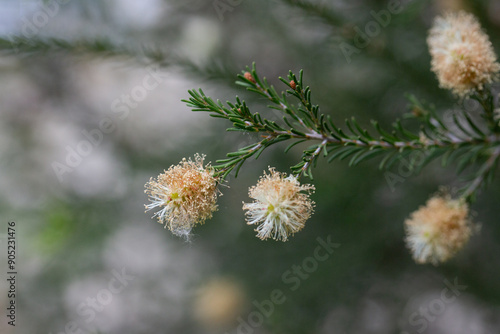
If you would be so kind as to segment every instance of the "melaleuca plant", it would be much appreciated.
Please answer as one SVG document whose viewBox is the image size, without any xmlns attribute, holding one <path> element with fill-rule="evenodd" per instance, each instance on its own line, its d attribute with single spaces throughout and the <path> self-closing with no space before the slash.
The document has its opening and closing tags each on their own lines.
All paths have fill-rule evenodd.
<svg viewBox="0 0 500 334">
<path fill-rule="evenodd" d="M 205 95 L 201 89 L 189 91 L 190 98 L 184 100 L 193 111 L 203 112 L 231 123 L 228 131 L 256 133 L 255 142 L 232 152 L 212 166 L 203 166 L 199 157 L 198 164 L 182 162 L 183 167 L 191 170 L 189 180 L 179 188 L 175 177 L 168 182 L 162 182 L 177 167 L 172 167 L 157 179 L 149 182 L 147 191 L 154 199 L 148 208 L 162 207 L 157 219 L 175 232 L 181 231 L 186 236 L 196 222 L 203 222 L 215 208 L 215 199 L 218 193 L 213 184 L 222 184 L 230 173 L 237 175 L 242 165 L 250 158 L 258 158 L 263 151 L 277 143 L 288 142 L 285 152 L 298 148 L 297 144 L 308 142 L 309 146 L 302 151 L 300 160 L 290 168 L 290 174 L 278 172 L 272 167 L 249 192 L 253 202 L 243 204 L 248 224 L 256 225 L 257 236 L 262 239 L 271 238 L 284 241 L 291 235 L 301 230 L 313 212 L 314 204 L 309 197 L 315 186 L 299 183 L 302 178 L 313 180 L 313 169 L 321 156 L 329 162 L 346 160 L 350 167 L 366 161 L 376 161 L 380 169 L 386 169 L 401 159 L 407 159 L 411 170 L 421 171 L 429 162 L 440 158 L 444 167 L 453 162 L 457 164 L 457 174 L 463 174 L 464 184 L 453 196 L 445 192 L 432 196 L 424 206 L 412 213 L 405 223 L 407 233 L 406 242 L 417 262 L 438 264 L 450 258 L 465 245 L 475 229 L 469 214 L 469 203 L 474 201 L 479 190 L 493 180 L 500 153 L 500 125 L 495 112 L 496 100 L 490 85 L 496 78 L 500 68 L 488 37 L 473 16 L 462 12 L 437 18 L 428 38 L 433 70 L 436 74 L 441 87 L 448 89 L 461 101 L 471 99 L 478 101 L 481 108 L 480 117 L 472 117 L 464 110 L 459 110 L 446 119 L 431 106 L 427 105 L 414 96 L 409 96 L 410 112 L 403 115 L 403 120 L 396 120 L 390 129 L 383 129 L 377 121 L 372 121 L 372 128 L 363 128 L 353 117 L 340 124 L 320 111 L 320 107 L 313 102 L 311 89 L 304 81 L 303 70 L 296 74 L 290 71 L 286 78 L 280 77 L 284 90 L 279 92 L 257 73 L 255 64 L 238 75 L 237 84 L 268 100 L 270 109 L 279 110 L 281 120 L 270 120 L 266 115 L 253 111 L 251 106 L 237 96 L 233 102 L 222 102 Z M 192 204 L 199 202 L 200 190 L 206 191 L 206 207 L 195 209 Z M 172 215 L 183 218 L 182 226 L 177 222 L 173 224 Z M 419 131 L 412 130 L 416 123 Z"/>
</svg>

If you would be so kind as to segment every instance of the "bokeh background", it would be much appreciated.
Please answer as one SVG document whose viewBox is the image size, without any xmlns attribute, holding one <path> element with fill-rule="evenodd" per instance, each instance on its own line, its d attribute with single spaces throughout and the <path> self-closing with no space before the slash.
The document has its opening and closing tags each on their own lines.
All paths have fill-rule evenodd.
<svg viewBox="0 0 500 334">
<path fill-rule="evenodd" d="M 500 240 L 498 180 L 482 194 L 471 210 L 483 229 L 455 259 L 439 267 L 415 264 L 404 244 L 404 219 L 443 184 L 452 188 L 461 182 L 452 169 L 433 162 L 419 176 L 402 172 L 404 166 L 394 165 L 389 171 L 403 178 L 391 187 L 375 160 L 350 169 L 345 162 L 319 163 L 314 175 L 316 211 L 303 230 L 286 243 L 258 240 L 252 227 L 245 225 L 242 202 L 248 200 L 248 189 L 270 164 L 283 172 L 300 159 L 300 149 L 282 153 L 287 144 L 267 150 L 259 159 L 246 162 L 238 178 L 230 177 L 213 219 L 195 229 L 190 244 L 172 235 L 144 212 L 144 183 L 172 165 L 199 152 L 212 162 L 256 139 L 252 135 L 224 132 L 229 124 L 189 110 L 181 100 L 188 98 L 187 90 L 201 88 L 210 96 L 226 101 L 238 96 L 245 98 L 254 112 L 273 115 L 266 102 L 235 85 L 236 74 L 255 61 L 259 72 L 280 90 L 284 88 L 277 78 L 302 68 L 315 102 L 340 125 L 346 117 L 355 116 L 366 127 L 373 118 L 388 126 L 407 112 L 406 92 L 435 104 L 441 112 L 464 107 L 439 87 L 431 69 L 425 38 L 434 17 L 444 11 L 464 9 L 477 15 L 496 48 L 500 50 L 500 2 L 482 0 L 396 1 L 402 12 L 390 15 L 390 22 L 347 60 L 340 44 L 350 43 L 374 18 L 371 12 L 386 10 L 392 1 L 193 0 L 31 1 L 0 1 L 0 32 L 2 36 L 0 64 L 0 233 L 7 233 L 7 221 L 16 221 L 18 246 L 17 327 L 8 326 L 4 314 L 8 303 L 6 278 L 0 280 L 0 333 L 374 333 L 491 334 L 500 332 Z M 318 237 L 340 244 L 328 258 L 314 266 L 311 257 L 319 244 Z M 53 163 L 64 164 L 71 151 L 80 149 L 87 153 L 59 177 Z M 260 311 L 276 289 L 283 293 L 284 302 Z M 108 131 L 90 148 L 81 143 L 103 126 Z M 1 239 L 1 277 L 6 277 L 5 234 Z M 107 40 L 98 47 L 74 46 L 77 41 L 98 39 Z M 157 86 L 142 95 L 145 78 L 156 78 Z M 8 42 L 15 35 L 28 44 L 18 48 Z M 461 286 L 454 294 L 448 289 L 444 300 L 441 293 L 454 282 Z M 52 36 L 68 41 L 62 46 L 50 41 Z M 127 95 L 141 96 L 125 107 Z M 293 271 L 305 264 L 310 273 Z"/>
</svg>

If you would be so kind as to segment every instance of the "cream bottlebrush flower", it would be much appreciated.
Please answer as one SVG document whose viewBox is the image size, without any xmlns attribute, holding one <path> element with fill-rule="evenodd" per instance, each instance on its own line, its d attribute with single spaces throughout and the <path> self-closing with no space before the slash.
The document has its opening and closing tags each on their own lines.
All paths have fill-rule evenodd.
<svg viewBox="0 0 500 334">
<path fill-rule="evenodd" d="M 484 84 L 490 83 L 497 79 L 497 74 L 500 68 L 491 43 L 487 35 L 482 31 L 479 23 L 473 15 L 462 11 L 458 13 L 450 13 L 442 17 L 437 17 L 431 30 L 427 41 L 432 58 L 431 65 L 438 78 L 441 87 L 450 90 L 462 98 L 476 90 L 481 90 Z"/>
<path fill-rule="evenodd" d="M 453 200 L 446 196 L 434 196 L 427 201 L 426 205 L 421 207 L 410 216 L 405 222 L 407 236 L 406 241 L 408 248 L 413 252 L 413 257 L 417 263 L 431 263 L 435 265 L 441 262 L 444 262 L 456 254 L 468 241 L 472 233 L 472 224 L 468 217 L 468 206 L 463 200 Z"/>
<path fill-rule="evenodd" d="M 207 219 L 211 218 L 213 213 L 217 208 L 216 201 L 219 194 L 217 187 L 217 179 L 213 176 L 213 172 L 209 166 L 203 166 L 204 157 L 197 154 L 195 157 L 195 161 L 183 159 L 178 165 L 172 166 L 161 174 L 155 179 L 151 178 L 149 182 L 145 184 L 146 189 L 145 191 L 149 196 L 150 204 L 145 205 L 147 211 L 157 208 L 160 209 L 152 217 L 157 217 L 158 221 L 175 234 L 179 236 L 188 237 L 192 228 L 198 223 L 201 224 Z"/>
<path fill-rule="evenodd" d="M 263 240 L 271 237 L 276 240 L 287 241 L 289 235 L 292 235 L 303 228 L 306 220 L 310 217 L 313 211 L 314 202 L 310 200 L 309 194 L 315 190 L 314 186 L 307 184 L 302 186 L 293 174 L 287 177 L 285 173 L 276 172 L 273 168 L 269 168 L 270 174 L 265 173 L 259 180 L 257 184 L 249 189 L 249 196 L 256 201 L 249 203 L 243 203 L 243 210 L 247 210 L 246 215 L 247 224 L 252 225 L 259 225 L 256 229 L 258 237 Z"/>
</svg>

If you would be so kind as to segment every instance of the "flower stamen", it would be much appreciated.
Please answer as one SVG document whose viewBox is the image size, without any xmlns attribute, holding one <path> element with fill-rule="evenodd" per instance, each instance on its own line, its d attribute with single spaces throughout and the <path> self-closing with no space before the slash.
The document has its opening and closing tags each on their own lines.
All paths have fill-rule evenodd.
<svg viewBox="0 0 500 334">
<path fill-rule="evenodd" d="M 257 184 L 249 189 L 249 196 L 254 199 L 254 203 L 244 203 L 243 209 L 247 210 L 246 215 L 247 224 L 252 225 L 258 225 L 256 229 L 258 238 L 263 239 L 273 238 L 275 240 L 287 241 L 289 236 L 301 230 L 304 226 L 306 221 L 311 215 L 313 211 L 314 202 L 310 200 L 309 194 L 314 191 L 314 186 L 308 184 L 304 185 L 300 185 L 299 181 L 293 176 L 286 176 L 286 173 L 275 172 L 274 168 L 269 168 L 270 175 L 266 173 L 259 180 Z"/>
<path fill-rule="evenodd" d="M 178 165 L 172 166 L 161 174 L 155 179 L 151 178 L 149 182 L 145 184 L 146 189 L 145 191 L 149 196 L 150 204 L 145 205 L 147 211 L 157 208 L 161 209 L 152 216 L 157 218 L 158 222 L 162 224 L 176 235 L 188 237 L 191 230 L 196 224 L 202 224 L 208 219 L 212 217 L 212 213 L 217 209 L 216 201 L 217 197 L 220 193 L 217 188 L 218 181 L 213 175 L 213 170 L 208 166 L 203 166 L 204 156 L 195 155 L 195 161 L 183 159 Z"/>
</svg>

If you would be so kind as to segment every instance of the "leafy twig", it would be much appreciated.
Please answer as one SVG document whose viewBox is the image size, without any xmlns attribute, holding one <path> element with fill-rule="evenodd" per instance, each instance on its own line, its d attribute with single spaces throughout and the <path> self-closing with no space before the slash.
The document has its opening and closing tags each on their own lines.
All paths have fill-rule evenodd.
<svg viewBox="0 0 500 334">
<path fill-rule="evenodd" d="M 259 77 L 254 64 L 240 75 L 237 83 L 266 98 L 272 103 L 269 107 L 283 113 L 282 122 L 268 120 L 257 113 L 252 113 L 248 105 L 237 96 L 235 103 L 215 101 L 201 91 L 189 90 L 190 98 L 183 101 L 195 111 L 206 111 L 213 117 L 222 118 L 231 122 L 233 126 L 226 130 L 261 133 L 263 139 L 229 154 L 226 159 L 218 160 L 214 167 L 217 176 L 224 178 L 235 168 L 236 174 L 247 159 L 254 156 L 257 158 L 267 148 L 282 141 L 295 140 L 284 150 L 287 152 L 296 145 L 305 141 L 316 141 L 320 142 L 302 151 L 301 161 L 290 168 L 297 179 L 304 175 L 312 178 L 312 171 L 322 150 L 329 161 L 349 159 L 349 165 L 355 165 L 377 156 L 385 156 L 378 167 L 387 169 L 392 163 L 414 151 L 429 152 L 420 164 L 419 168 L 442 155 L 443 166 L 456 161 L 458 173 L 475 162 L 493 147 L 500 145 L 500 134 L 483 130 L 471 118 L 466 112 L 452 114 L 452 127 L 441 120 L 432 107 L 426 106 L 414 96 L 410 96 L 413 114 L 406 117 L 419 121 L 422 130 L 417 134 L 405 128 L 400 120 L 395 121 L 390 132 L 383 130 L 376 120 L 371 122 L 377 135 L 373 135 L 359 125 L 355 119 L 346 120 L 346 129 L 339 128 L 328 115 L 320 113 L 319 106 L 312 104 L 310 88 L 303 85 L 303 74 L 301 70 L 297 78 L 291 71 L 286 79 L 279 78 L 289 89 L 279 94 L 266 80 Z M 497 148 L 493 154 L 477 173 L 474 180 L 465 193 L 468 198 L 476 191 L 493 169 L 499 153 Z M 297 100 L 297 104 L 291 103 L 290 97 Z M 413 168 L 417 161 L 411 161 Z"/>
</svg>

